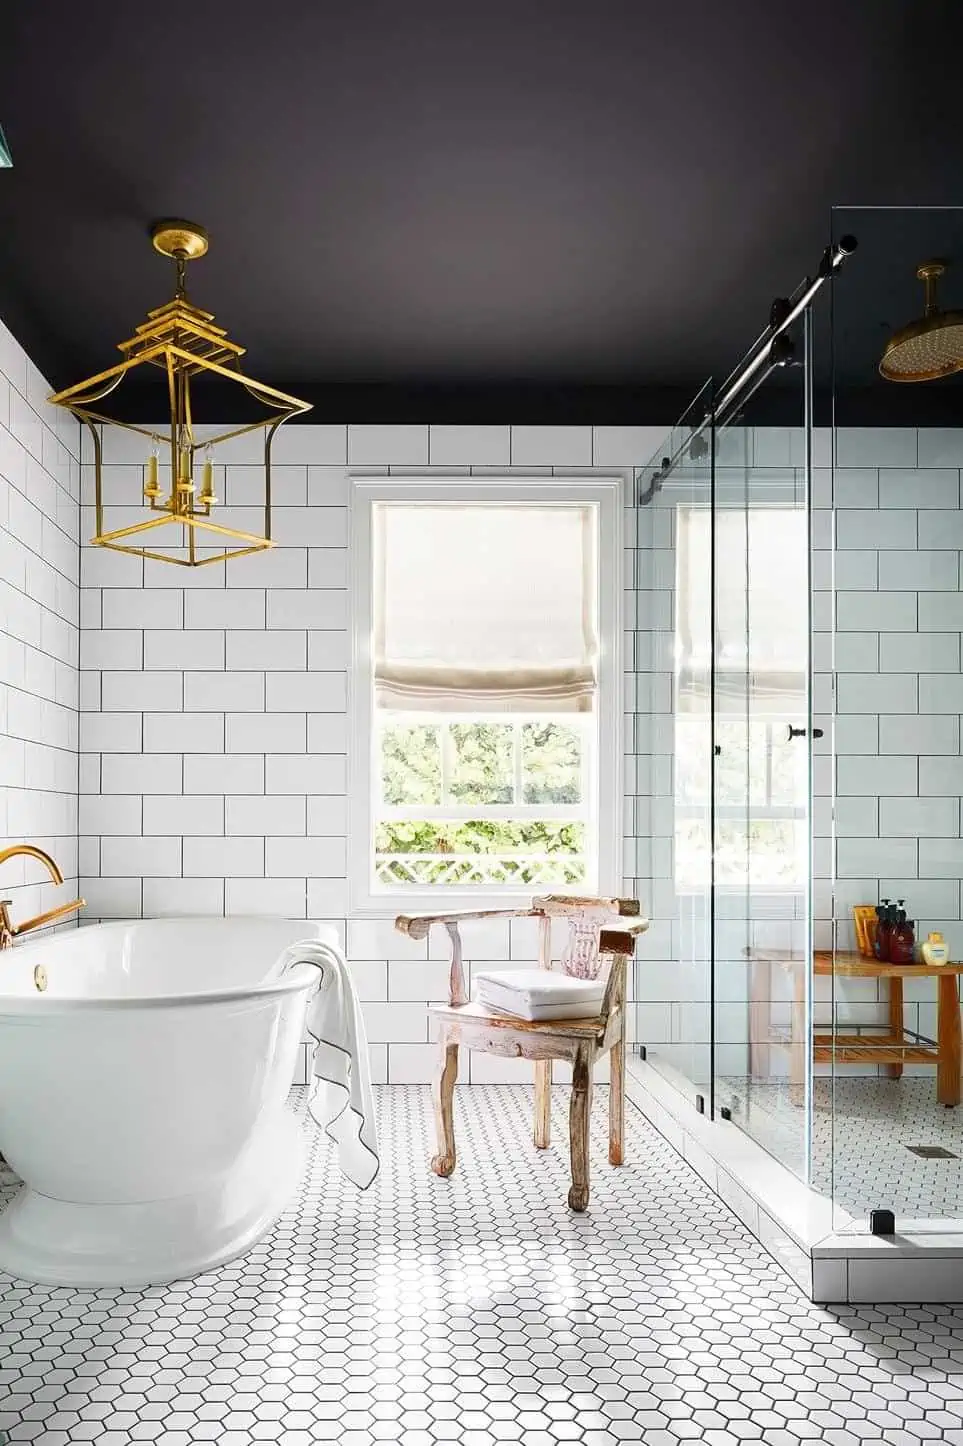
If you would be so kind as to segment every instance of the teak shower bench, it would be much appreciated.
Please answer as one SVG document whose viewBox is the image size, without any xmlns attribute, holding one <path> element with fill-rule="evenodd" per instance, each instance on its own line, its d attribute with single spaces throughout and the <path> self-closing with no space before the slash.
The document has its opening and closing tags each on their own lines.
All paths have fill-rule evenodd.
<svg viewBox="0 0 963 1446">
<path fill-rule="evenodd" d="M 871 1026 L 873 1035 L 837 1028 L 813 1032 L 811 1044 L 813 1063 L 860 1064 L 884 1064 L 891 1078 L 900 1078 L 906 1064 L 934 1066 L 936 1070 L 937 1100 L 948 1108 L 961 1104 L 961 1070 L 963 1055 L 958 978 L 963 972 L 963 962 L 932 966 L 924 963 L 895 964 L 873 960 L 851 951 L 814 951 L 813 975 L 887 980 L 889 1026 Z M 750 1071 L 768 1077 L 767 1055 L 770 1047 L 788 1048 L 790 1056 L 789 1083 L 801 1090 L 805 1080 L 805 972 L 801 955 L 790 950 L 756 948 L 745 951 L 751 962 Z M 932 978 L 937 981 L 937 1038 L 935 1044 L 906 1034 L 904 1018 L 903 979 Z M 778 966 L 793 979 L 789 1040 L 775 1037 L 770 1022 L 772 965 Z"/>
</svg>

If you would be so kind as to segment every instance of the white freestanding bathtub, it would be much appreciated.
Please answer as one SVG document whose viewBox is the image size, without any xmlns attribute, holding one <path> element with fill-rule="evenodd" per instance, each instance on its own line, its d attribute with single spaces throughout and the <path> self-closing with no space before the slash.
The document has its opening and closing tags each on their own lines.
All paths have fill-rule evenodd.
<svg viewBox="0 0 963 1446">
<path fill-rule="evenodd" d="M 285 947 L 307 937 L 336 942 L 330 929 L 309 922 L 255 918 L 185 918 L 86 926 L 0 951 L 0 1151 L 24 1184 L 0 1218 L 0 1268 L 32 1281 L 79 1286 L 143 1286 L 195 1275 L 244 1252 L 270 1227 L 293 1191 L 303 1162 L 300 1131 L 285 1107 L 309 998 L 318 983 L 318 970 L 306 964 L 279 974 L 278 959 Z"/>
</svg>

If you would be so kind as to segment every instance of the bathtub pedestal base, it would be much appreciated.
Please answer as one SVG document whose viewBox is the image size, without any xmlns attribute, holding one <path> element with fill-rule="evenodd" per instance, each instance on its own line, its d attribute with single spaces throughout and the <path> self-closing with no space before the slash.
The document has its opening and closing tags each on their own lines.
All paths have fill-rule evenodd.
<svg viewBox="0 0 963 1446">
<path fill-rule="evenodd" d="M 302 1131 L 287 1110 L 248 1147 L 232 1174 L 197 1194 L 135 1203 L 77 1203 L 50 1198 L 24 1186 L 0 1217 L 0 1269 L 36 1283 L 82 1287 L 144 1287 L 192 1277 L 218 1267 L 248 1250 L 271 1227 L 296 1188 L 305 1159 Z"/>
</svg>

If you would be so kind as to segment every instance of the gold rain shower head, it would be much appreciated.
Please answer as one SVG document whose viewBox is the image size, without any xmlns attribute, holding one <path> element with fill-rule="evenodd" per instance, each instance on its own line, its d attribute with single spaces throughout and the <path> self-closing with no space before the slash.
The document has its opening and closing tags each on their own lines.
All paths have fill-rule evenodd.
<svg viewBox="0 0 963 1446">
<path fill-rule="evenodd" d="M 944 312 L 938 308 L 936 292 L 938 279 L 946 272 L 947 264 L 940 260 L 931 260 L 921 265 L 915 274 L 924 284 L 924 317 L 897 330 L 887 344 L 879 364 L 879 371 L 884 378 L 897 382 L 921 382 L 947 376 L 963 369 L 963 311 Z"/>
</svg>

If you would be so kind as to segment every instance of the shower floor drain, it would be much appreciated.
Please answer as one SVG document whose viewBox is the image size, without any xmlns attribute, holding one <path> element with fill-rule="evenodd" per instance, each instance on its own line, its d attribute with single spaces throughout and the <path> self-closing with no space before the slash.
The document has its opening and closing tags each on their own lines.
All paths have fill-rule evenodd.
<svg viewBox="0 0 963 1446">
<path fill-rule="evenodd" d="M 909 1145 L 905 1147 L 912 1153 L 924 1159 L 956 1159 L 960 1157 L 955 1153 L 939 1145 Z"/>
</svg>

